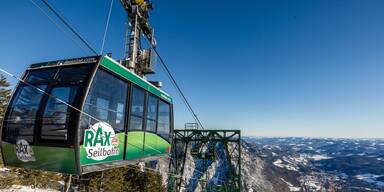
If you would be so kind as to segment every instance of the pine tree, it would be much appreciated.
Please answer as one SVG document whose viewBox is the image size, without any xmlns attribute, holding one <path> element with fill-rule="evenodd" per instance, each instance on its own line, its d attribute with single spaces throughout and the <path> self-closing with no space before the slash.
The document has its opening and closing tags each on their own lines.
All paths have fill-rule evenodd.
<svg viewBox="0 0 384 192">
<path fill-rule="evenodd" d="M 3 75 L 0 75 L 0 120 L 2 120 L 6 109 L 6 106 L 10 97 L 11 90 L 9 88 L 10 84 Z"/>
<path fill-rule="evenodd" d="M 130 167 L 123 167 L 101 172 L 96 172 L 88 174 L 85 176 L 90 179 L 88 183 L 84 183 L 85 187 L 85 191 L 112 191 L 136 192 L 162 192 L 166 191 L 165 187 L 162 184 L 162 179 L 160 174 L 155 172 L 149 171 L 142 172 L 136 168 Z"/>
<path fill-rule="evenodd" d="M 145 185 L 145 190 L 146 192 L 150 192 L 154 191 L 159 192 L 166 191 L 166 190 L 162 183 L 162 178 L 160 174 L 161 173 L 150 172 L 146 172 L 147 176 L 147 182 L 148 180 L 146 187 Z"/>
<path fill-rule="evenodd" d="M 0 74 L 0 131 L 4 117 L 7 104 L 10 97 L 11 91 L 9 88 L 10 84 L 3 75 Z M 0 165 L 4 164 L 2 163 L 1 152 L 0 154 Z"/>
</svg>

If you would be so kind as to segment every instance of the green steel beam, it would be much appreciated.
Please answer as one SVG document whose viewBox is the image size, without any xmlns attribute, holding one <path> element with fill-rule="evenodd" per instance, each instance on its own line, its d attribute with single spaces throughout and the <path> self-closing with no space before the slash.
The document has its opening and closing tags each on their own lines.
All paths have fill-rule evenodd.
<svg viewBox="0 0 384 192">
<path fill-rule="evenodd" d="M 232 181 L 234 182 L 229 182 L 222 186 L 218 186 L 213 188 L 207 188 L 208 182 L 199 182 L 205 190 L 203 191 L 211 192 L 222 191 L 241 192 L 241 130 L 207 130 L 185 129 L 180 130 L 174 130 L 173 137 L 173 146 L 172 159 L 170 165 L 174 174 L 183 176 L 184 172 L 184 168 L 188 146 L 198 143 L 201 144 L 207 144 L 211 142 L 219 143 L 223 143 L 227 159 L 226 159 L 230 167 L 229 173 L 229 177 L 228 181 Z M 171 192 L 180 191 L 184 181 L 180 178 L 170 177 L 169 182 L 168 191 Z M 233 155 L 233 153 L 230 153 L 228 148 L 232 147 L 234 151 L 237 151 L 237 155 Z M 197 154 L 196 156 L 199 157 L 205 156 L 201 154 Z"/>
</svg>

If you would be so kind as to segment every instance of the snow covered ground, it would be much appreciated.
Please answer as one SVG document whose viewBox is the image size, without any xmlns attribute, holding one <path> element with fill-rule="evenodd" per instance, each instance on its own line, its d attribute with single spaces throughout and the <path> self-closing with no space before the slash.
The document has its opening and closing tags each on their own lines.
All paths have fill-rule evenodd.
<svg viewBox="0 0 384 192">
<path fill-rule="evenodd" d="M 27 186 L 14 185 L 8 189 L 3 189 L 0 191 L 5 192 L 60 192 L 57 190 L 40 189 L 39 188 L 35 189 L 31 187 Z"/>
</svg>

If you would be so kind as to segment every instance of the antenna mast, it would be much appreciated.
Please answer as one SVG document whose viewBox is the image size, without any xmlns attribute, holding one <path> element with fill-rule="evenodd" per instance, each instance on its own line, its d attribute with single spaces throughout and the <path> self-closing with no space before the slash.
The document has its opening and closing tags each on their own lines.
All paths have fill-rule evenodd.
<svg viewBox="0 0 384 192">
<path fill-rule="evenodd" d="M 146 75 L 155 73 L 153 67 L 153 62 L 155 54 L 152 47 L 156 47 L 156 41 L 154 37 L 154 32 L 153 28 L 149 24 L 149 11 L 152 10 L 152 3 L 148 0 L 120 0 L 120 1 L 127 13 L 128 19 L 126 31 L 125 47 L 124 58 L 122 62 L 123 65 L 133 72 L 142 77 Z M 146 36 L 150 43 L 150 47 L 146 49 L 142 47 L 141 42 L 142 34 Z"/>
</svg>

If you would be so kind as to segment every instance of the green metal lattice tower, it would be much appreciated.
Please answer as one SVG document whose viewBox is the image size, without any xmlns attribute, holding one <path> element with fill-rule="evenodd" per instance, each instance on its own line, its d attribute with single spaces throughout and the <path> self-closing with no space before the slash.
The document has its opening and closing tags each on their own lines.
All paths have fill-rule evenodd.
<svg viewBox="0 0 384 192">
<path fill-rule="evenodd" d="M 170 172 L 174 175 L 183 176 L 181 177 L 170 176 L 168 180 L 168 191 L 170 192 L 189 191 L 185 190 L 186 181 L 183 177 L 188 151 L 192 146 L 198 146 L 197 150 L 193 149 L 191 151 L 192 156 L 200 160 L 214 160 L 215 156 L 215 150 L 213 153 L 209 150 L 201 150 L 205 145 L 205 149 L 210 143 L 222 143 L 224 148 L 227 163 L 229 166 L 228 177 L 224 185 L 209 188 L 208 183 L 208 178 L 202 179 L 199 182 L 203 191 L 220 191 L 241 192 L 241 134 L 240 130 L 212 130 L 190 129 L 184 129 L 180 130 L 174 130 L 173 136 L 172 155 L 170 163 Z"/>
</svg>

